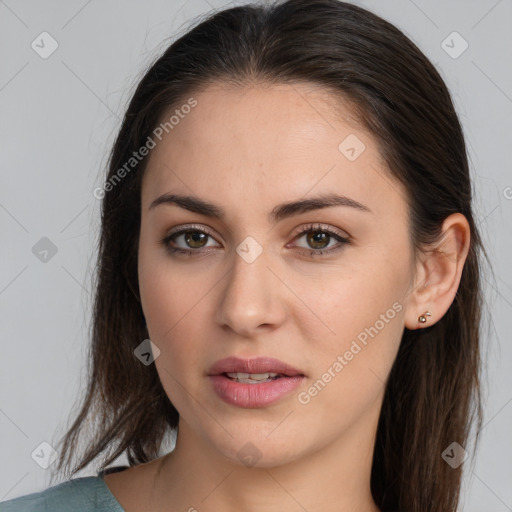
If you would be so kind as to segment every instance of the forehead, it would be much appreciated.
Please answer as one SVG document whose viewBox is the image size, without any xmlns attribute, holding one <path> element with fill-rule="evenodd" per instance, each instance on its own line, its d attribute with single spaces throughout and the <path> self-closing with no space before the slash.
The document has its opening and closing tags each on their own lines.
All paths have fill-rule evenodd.
<svg viewBox="0 0 512 512">
<path fill-rule="evenodd" d="M 314 84 L 255 85 L 246 87 L 213 85 L 193 96 L 197 104 L 165 133 L 151 153 L 143 182 L 143 204 L 147 204 L 159 194 L 173 191 L 209 198 L 221 197 L 228 211 L 230 204 L 261 205 L 262 201 L 276 204 L 284 200 L 301 198 L 311 193 L 337 192 L 351 197 L 364 204 L 385 196 L 387 202 L 393 202 L 393 190 L 399 202 L 403 195 L 398 182 L 393 182 L 379 153 L 377 142 L 360 124 L 350 104 L 333 93 Z"/>
</svg>

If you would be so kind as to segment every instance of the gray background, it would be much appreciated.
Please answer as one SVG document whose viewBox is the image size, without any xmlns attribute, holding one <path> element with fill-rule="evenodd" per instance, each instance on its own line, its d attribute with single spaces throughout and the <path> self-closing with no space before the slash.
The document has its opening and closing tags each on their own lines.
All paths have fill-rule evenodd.
<svg viewBox="0 0 512 512">
<path fill-rule="evenodd" d="M 99 202 L 93 195 L 94 188 L 101 185 L 104 165 L 124 109 L 138 79 L 150 61 L 189 26 L 196 16 L 234 4 L 222 0 L 70 1 L 0 0 L 0 133 L 1 155 L 0 221 L 3 251 L 0 275 L 1 346 L 0 373 L 0 501 L 48 487 L 49 471 L 38 466 L 30 454 L 48 452 L 40 443 L 56 444 L 85 379 L 85 359 L 91 303 L 90 288 L 99 218 Z M 510 69 L 512 0 L 447 1 L 405 0 L 358 2 L 400 27 L 437 66 L 450 89 L 465 130 L 474 181 L 477 218 L 497 277 L 486 274 L 489 317 L 485 346 L 487 371 L 484 376 L 485 417 L 480 448 L 464 465 L 465 477 L 461 511 L 503 512 L 512 510 L 512 348 L 508 327 L 512 312 L 512 217 L 511 128 L 512 106 L 512 73 Z M 45 30 L 58 44 L 56 51 L 44 60 L 31 46 L 32 41 L 40 53 L 52 48 Z M 469 46 L 459 55 L 465 42 L 457 36 L 449 36 L 456 30 Z M 47 237 L 58 252 L 40 252 L 49 247 Z M 94 474 L 94 468 L 78 475 Z"/>
</svg>

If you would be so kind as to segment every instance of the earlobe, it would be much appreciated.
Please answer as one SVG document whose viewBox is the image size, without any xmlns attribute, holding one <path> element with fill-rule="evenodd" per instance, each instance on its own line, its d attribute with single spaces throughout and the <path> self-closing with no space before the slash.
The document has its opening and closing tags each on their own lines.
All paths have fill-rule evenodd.
<svg viewBox="0 0 512 512">
<path fill-rule="evenodd" d="M 446 218 L 443 223 L 441 236 L 439 241 L 425 250 L 418 262 L 416 271 L 420 284 L 415 287 L 409 299 L 405 320 L 405 327 L 412 330 L 433 325 L 443 317 L 453 301 L 460 283 L 463 269 L 470 247 L 470 228 L 465 216 L 459 213 L 455 213 Z"/>
</svg>

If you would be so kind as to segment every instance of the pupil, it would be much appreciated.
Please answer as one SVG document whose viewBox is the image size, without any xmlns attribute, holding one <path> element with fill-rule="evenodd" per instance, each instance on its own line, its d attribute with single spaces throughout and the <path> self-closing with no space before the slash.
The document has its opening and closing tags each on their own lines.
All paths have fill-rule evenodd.
<svg viewBox="0 0 512 512">
<path fill-rule="evenodd" d="M 200 247 L 204 246 L 201 244 L 197 245 L 193 245 L 198 242 L 199 242 L 206 240 L 207 235 L 205 233 L 195 232 L 186 232 L 185 235 L 186 243 L 190 245 L 192 246 L 190 247 Z"/>
<path fill-rule="evenodd" d="M 329 237 L 329 234 L 316 232 L 315 234 L 309 236 L 308 242 L 314 247 L 319 247 L 324 248 L 325 246 L 324 242 L 325 242 L 327 237 Z"/>
</svg>

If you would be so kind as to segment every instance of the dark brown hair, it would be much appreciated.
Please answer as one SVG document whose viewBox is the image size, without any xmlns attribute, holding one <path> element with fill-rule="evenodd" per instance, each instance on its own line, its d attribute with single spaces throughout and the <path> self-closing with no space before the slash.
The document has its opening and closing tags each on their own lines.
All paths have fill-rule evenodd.
<svg viewBox="0 0 512 512">
<path fill-rule="evenodd" d="M 147 140 L 164 115 L 212 83 L 228 83 L 243 87 L 253 83 L 278 84 L 309 83 L 318 84 L 352 106 L 362 124 L 373 134 L 391 175 L 405 186 L 410 215 L 410 235 L 413 246 L 419 250 L 438 240 L 443 219 L 460 211 L 470 223 L 471 244 L 456 297 L 444 317 L 428 328 L 404 331 L 399 351 L 389 376 L 378 427 L 370 485 L 376 504 L 383 510 L 448 512 L 457 510 L 463 466 L 453 469 L 440 455 L 454 441 L 465 447 L 473 421 L 482 422 L 480 381 L 481 263 L 482 244 L 472 212 L 472 191 L 464 137 L 451 97 L 440 75 L 421 51 L 396 27 L 361 7 L 335 0 L 290 0 L 269 5 L 245 5 L 213 13 L 175 41 L 143 76 L 129 104 L 110 156 L 107 183 Z M 76 419 L 63 439 L 57 471 L 73 468 L 70 477 L 103 454 L 103 468 L 125 452 L 131 466 L 158 458 L 162 440 L 177 427 L 179 415 L 164 392 L 154 365 L 144 366 L 134 355 L 134 350 L 148 335 L 141 306 L 137 274 L 137 256 L 140 225 L 141 182 L 147 157 L 103 195 L 87 390 Z M 78 442 L 88 430 L 93 434 L 84 451 L 77 456 Z"/>
</svg>

